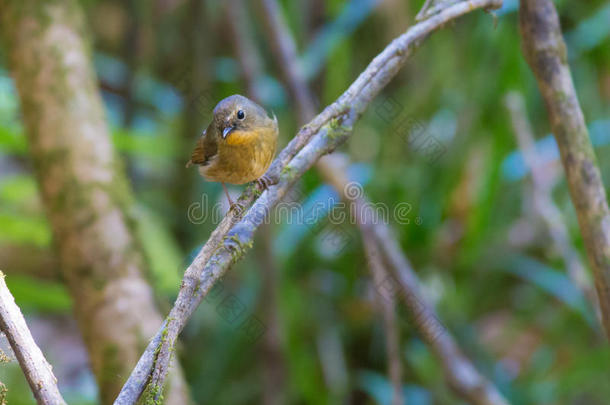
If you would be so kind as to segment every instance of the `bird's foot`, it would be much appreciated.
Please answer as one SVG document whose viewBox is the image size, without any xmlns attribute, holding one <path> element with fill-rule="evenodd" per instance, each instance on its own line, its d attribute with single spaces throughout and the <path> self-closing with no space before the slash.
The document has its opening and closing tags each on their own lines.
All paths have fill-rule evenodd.
<svg viewBox="0 0 610 405">
<path fill-rule="evenodd" d="M 277 184 L 278 181 L 273 179 L 270 176 L 264 175 L 258 179 L 257 178 L 254 182 L 258 187 L 260 191 L 262 191 L 266 190 L 272 185 Z"/>
<path fill-rule="evenodd" d="M 230 201 L 230 212 L 231 210 L 236 211 L 234 212 L 238 215 L 244 214 L 243 213 L 245 209 L 245 205 L 241 202 L 237 201 L 237 202 Z"/>
<path fill-rule="evenodd" d="M 245 205 L 241 202 L 240 201 L 234 202 L 231 198 L 229 193 L 224 183 L 221 183 L 228 201 L 229 203 L 229 211 L 233 210 L 236 214 L 240 215 L 244 212 L 245 208 Z"/>
</svg>

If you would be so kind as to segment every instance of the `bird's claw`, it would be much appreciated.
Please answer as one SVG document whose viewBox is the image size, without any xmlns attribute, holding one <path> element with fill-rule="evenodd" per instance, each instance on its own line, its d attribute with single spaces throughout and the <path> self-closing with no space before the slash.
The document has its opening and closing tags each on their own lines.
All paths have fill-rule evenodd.
<svg viewBox="0 0 610 405">
<path fill-rule="evenodd" d="M 240 215 L 244 212 L 245 208 L 245 206 L 242 202 L 236 201 L 238 202 L 231 202 L 230 206 L 230 210 L 236 211 L 234 212 L 239 215 Z"/>
<path fill-rule="evenodd" d="M 258 179 L 255 180 L 255 183 L 258 187 L 260 191 L 262 191 L 266 190 L 272 185 L 276 184 L 278 182 L 273 180 L 270 176 L 264 175 Z"/>
</svg>

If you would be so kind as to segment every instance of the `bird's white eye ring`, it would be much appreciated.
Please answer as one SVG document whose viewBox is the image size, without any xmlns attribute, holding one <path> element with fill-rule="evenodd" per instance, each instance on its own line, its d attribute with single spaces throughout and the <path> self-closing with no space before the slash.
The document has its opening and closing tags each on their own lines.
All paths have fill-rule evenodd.
<svg viewBox="0 0 610 405">
<path fill-rule="evenodd" d="M 243 120 L 245 117 L 245 112 L 242 110 L 238 110 L 237 115 L 237 117 L 239 120 Z"/>
</svg>

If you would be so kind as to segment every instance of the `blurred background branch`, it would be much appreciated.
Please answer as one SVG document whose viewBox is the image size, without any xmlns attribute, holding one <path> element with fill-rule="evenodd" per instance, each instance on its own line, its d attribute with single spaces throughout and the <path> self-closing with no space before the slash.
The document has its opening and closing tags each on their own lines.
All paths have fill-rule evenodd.
<svg viewBox="0 0 610 405">
<path fill-rule="evenodd" d="M 349 201 L 354 217 L 362 233 L 365 244 L 373 243 L 383 254 L 385 261 L 394 275 L 381 278 L 374 277 L 376 288 L 385 299 L 392 298 L 400 291 L 414 325 L 426 343 L 431 347 L 443 366 L 448 384 L 460 396 L 471 403 L 479 405 L 492 404 L 500 405 L 508 403 L 493 384 L 479 374 L 473 365 L 464 357 L 455 341 L 441 322 L 432 307 L 427 304 L 420 292 L 419 282 L 415 273 L 393 237 L 389 228 L 377 214 L 370 204 L 363 196 L 350 195 L 349 181 L 345 175 L 345 171 L 338 159 L 329 156 L 318 162 L 325 165 L 324 175 L 345 201 Z M 376 254 L 372 257 L 377 259 L 382 256 Z"/>
<path fill-rule="evenodd" d="M 523 53 L 538 82 L 539 88 L 544 98 L 550 123 L 561 154 L 562 161 L 587 253 L 592 266 L 603 323 L 608 338 L 610 338 L 610 225 L 610 216 L 606 194 L 601 175 L 578 100 L 567 61 L 567 50 L 562 34 L 556 9 L 551 0 L 525 0 L 520 2 L 519 17 Z"/>
<path fill-rule="evenodd" d="M 586 269 L 579 256 L 578 252 L 571 243 L 566 223 L 559 209 L 553 201 L 552 192 L 556 175 L 551 168 L 541 165 L 542 157 L 536 152 L 535 139 L 527 115 L 522 95 L 516 92 L 506 94 L 505 103 L 510 113 L 514 133 L 525 162 L 531 173 L 533 204 L 537 214 L 544 222 L 553 243 L 555 251 L 561 256 L 568 274 L 574 285 L 578 287 L 587 298 L 591 306 L 595 311 L 601 321 L 597 296 Z"/>
<path fill-rule="evenodd" d="M 391 404 L 400 382 L 405 403 L 416 405 L 473 403 L 446 383 L 455 367 L 444 363 L 425 334 L 438 335 L 433 323 L 416 326 L 431 310 L 455 343 L 454 349 L 510 403 L 603 405 L 610 396 L 610 352 L 587 297 L 572 276 L 580 267 L 588 274 L 585 247 L 557 146 L 537 83 L 520 51 L 518 1 L 505 0 L 493 17 L 477 12 L 433 35 L 371 103 L 332 161 L 383 221 L 380 246 L 364 243 L 347 203 L 318 170 L 308 170 L 269 213 L 254 240 L 254 248 L 217 282 L 185 325 L 172 356 L 181 364 L 193 403 Z M 183 168 L 196 139 L 207 125 L 216 102 L 233 93 L 245 94 L 278 117 L 282 147 L 298 130 L 299 134 L 275 165 L 277 175 L 320 127 L 298 127 L 343 93 L 384 46 L 406 30 L 425 0 L 280 0 L 268 14 L 264 2 L 205 0 L 91 0 L 79 3 L 82 25 L 70 17 L 98 80 L 84 89 L 100 93 L 113 155 L 125 163 L 124 178 L 133 191 L 125 219 L 145 265 L 137 266 L 163 315 L 172 307 L 184 272 L 219 223 L 223 223 L 206 248 L 207 261 L 239 218 L 233 212 L 223 221 L 226 204 L 220 184 L 203 181 L 196 171 Z M 53 368 L 62 397 L 70 404 L 95 405 L 103 393 L 74 314 L 83 310 L 70 289 L 58 241 L 32 164 L 55 168 L 49 177 L 58 178 L 62 167 L 53 158 L 33 160 L 26 132 L 32 106 L 22 104 L 10 69 L 11 43 L 30 43 L 5 35 L 7 0 L 0 0 L 0 268 L 36 342 Z M 570 67 L 602 178 L 608 180 L 610 144 L 610 6 L 603 0 L 556 2 Z M 0 365 L 0 403 L 31 405 L 36 402 L 17 360 Z M 39 68 L 61 94 L 67 77 L 86 85 L 73 70 L 56 69 L 46 55 L 28 64 L 27 77 L 37 77 Z M 390 334 L 376 296 L 379 291 L 394 299 L 400 350 L 388 352 Z M 289 64 L 311 97 L 314 112 L 302 114 L 283 70 Z M 278 62 L 274 41 L 265 21 L 278 21 L 293 48 L 287 64 Z M 425 305 L 406 306 L 396 266 L 416 274 L 417 293 Z M 366 270 L 367 252 L 376 248 L 390 280 L 378 287 Z M 526 106 L 516 119 L 503 111 L 504 94 L 516 90 Z M 540 214 L 536 202 L 543 189 L 564 224 Z M 201 277 L 196 268 L 183 281 L 188 288 L 177 302 L 189 303 Z M 83 53 L 64 40 L 58 41 L 52 61 Z M 56 137 L 85 144 L 88 131 L 73 126 Z M 47 29 L 49 4 L 40 2 L 28 10 Z M 534 167 L 520 143 L 519 132 L 533 134 Z M 124 332 L 142 351 L 150 336 L 137 329 Z M 66 106 L 46 96 L 64 111 L 88 111 L 89 98 Z M 87 254 L 112 270 L 117 256 L 104 257 L 87 249 Z M 121 312 L 138 312 L 120 298 L 115 305 Z M 534 187 L 533 172 L 543 172 L 543 187 Z M 120 196 L 122 187 L 108 187 L 101 195 Z M 120 245 L 115 228 L 98 227 L 99 234 L 110 233 Z M 316 121 L 340 123 L 333 111 Z M 447 1 L 430 1 L 429 16 Z M 8 340 L 0 338 L 0 351 L 12 353 Z M 389 369 L 394 365 L 403 366 L 400 380 Z M 61 188 L 60 195 L 74 196 L 70 186 Z M 72 113 L 55 119 L 75 123 Z M 565 232 L 558 245 L 552 232 Z M 247 188 L 249 202 L 259 194 Z M 228 190 L 237 199 L 239 185 Z M 45 138 L 56 128 L 45 126 Z"/>
<path fill-rule="evenodd" d="M 342 199 L 350 203 L 353 218 L 360 229 L 368 265 L 376 291 L 378 306 L 381 311 L 386 339 L 386 348 L 389 374 L 393 387 L 392 404 L 398 404 L 404 401 L 402 391 L 402 368 L 400 355 L 400 340 L 396 322 L 394 295 L 380 292 L 381 286 L 390 279 L 383 265 L 379 251 L 388 246 L 397 246 L 395 241 L 390 242 L 377 239 L 378 233 L 374 232 L 374 228 L 384 226 L 383 219 L 377 217 L 363 197 L 357 201 L 351 200 L 346 192 L 349 188 L 348 182 L 344 169 L 335 156 L 327 156 L 316 163 L 316 168 L 321 174 L 335 189 Z M 293 62 L 297 60 L 296 47 L 291 35 L 282 19 L 278 4 L 275 0 L 260 0 L 264 25 L 281 73 L 292 97 L 293 104 L 302 122 L 313 116 L 315 101 L 302 74 Z M 473 366 L 468 364 L 472 374 L 477 377 L 476 387 L 471 387 L 472 382 L 459 373 L 456 368 L 447 367 L 451 386 L 456 388 L 456 392 L 476 404 L 501 404 L 505 402 L 495 388 L 476 372 Z M 440 358 L 441 363 L 467 362 L 455 349 L 446 349 L 442 354 L 451 358 Z M 414 319 L 418 319 L 418 309 L 412 309 Z M 422 325 L 432 321 L 424 317 Z M 413 294 L 411 290 L 406 290 L 405 295 Z M 389 238 L 389 232 L 380 232 Z M 435 341 L 426 342 L 434 347 Z M 425 305 L 422 300 L 418 305 Z"/>
<path fill-rule="evenodd" d="M 378 286 L 388 280 L 389 275 L 383 264 L 381 254 L 371 228 L 365 229 L 361 227 L 362 240 L 367 260 L 367 266 L 370 272 L 375 289 L 374 296 L 378 309 L 381 314 L 383 323 L 385 339 L 387 366 L 389 378 L 392 384 L 392 405 L 399 405 L 404 404 L 404 398 L 402 380 L 403 372 L 400 342 L 400 331 L 397 319 L 395 297 L 392 295 L 384 295 Z M 362 212 L 358 212 L 354 215 L 362 214 Z"/>
<path fill-rule="evenodd" d="M 40 280 L 55 281 L 59 280 L 61 275 L 58 259 L 55 254 L 51 249 L 34 245 L 18 244 L 5 244 L 0 246 L 0 262 L 9 275 L 13 271 L 17 274 L 30 276 Z"/>
</svg>

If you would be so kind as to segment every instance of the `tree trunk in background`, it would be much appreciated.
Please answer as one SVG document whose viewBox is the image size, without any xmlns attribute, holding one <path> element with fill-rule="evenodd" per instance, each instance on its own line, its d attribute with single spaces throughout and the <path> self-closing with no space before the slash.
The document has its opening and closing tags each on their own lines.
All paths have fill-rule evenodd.
<svg viewBox="0 0 610 405">
<path fill-rule="evenodd" d="M 120 164 L 113 149 L 93 68 L 82 11 L 75 0 L 60 0 L 49 2 L 30 0 L 0 0 L 1 25 L 18 91 L 32 158 L 46 211 L 51 223 L 63 273 L 74 301 L 75 313 L 87 346 L 103 403 L 112 403 L 150 338 L 161 324 L 161 318 L 155 308 L 151 289 L 143 276 L 144 258 L 134 237 L 127 212 L 132 202 L 132 196 Z M 179 370 L 174 370 L 166 397 L 169 404 L 188 404 L 185 384 Z"/>
</svg>

